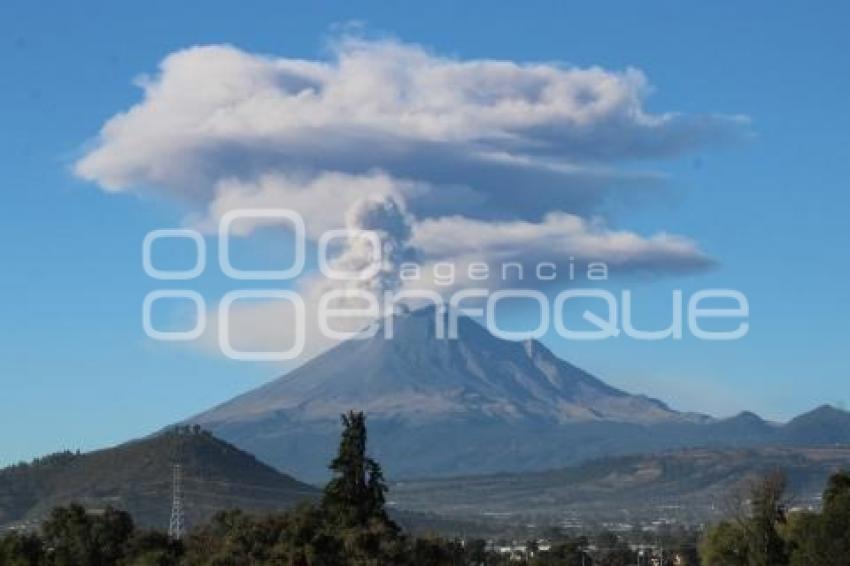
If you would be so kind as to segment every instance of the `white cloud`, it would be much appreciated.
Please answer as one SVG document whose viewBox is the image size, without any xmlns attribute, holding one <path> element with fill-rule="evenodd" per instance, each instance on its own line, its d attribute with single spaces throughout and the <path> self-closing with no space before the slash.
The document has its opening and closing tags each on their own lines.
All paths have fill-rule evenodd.
<svg viewBox="0 0 850 566">
<path fill-rule="evenodd" d="M 158 74 L 138 80 L 144 96 L 138 104 L 108 120 L 92 147 L 75 165 L 76 174 L 108 190 L 152 193 L 182 202 L 189 210 L 187 222 L 213 233 L 219 217 L 236 208 L 290 208 L 303 214 L 311 241 L 327 229 L 356 226 L 377 229 L 389 259 L 368 288 L 382 290 L 399 286 L 396 268 L 403 258 L 414 257 L 428 266 L 440 261 L 470 262 L 603 261 L 619 272 L 678 272 L 704 268 L 711 263 L 692 240 L 662 232 L 649 237 L 608 227 L 599 216 L 602 203 L 619 195 L 653 188 L 666 181 L 659 172 L 635 170 L 642 160 L 657 160 L 747 135 L 744 117 L 648 112 L 643 105 L 650 90 L 646 76 L 637 69 L 576 68 L 559 64 L 446 58 L 412 44 L 344 38 L 335 43 L 330 60 L 305 60 L 252 54 L 228 45 L 193 47 L 170 54 L 161 62 Z M 270 310 L 246 307 L 245 337 L 271 326 L 250 321 L 269 317 Z M 337 261 L 357 265 L 363 261 L 363 244 L 351 241 Z M 300 283 L 308 297 L 329 284 L 312 277 Z M 257 226 L 243 223 L 239 228 L 245 235 Z"/>
<path fill-rule="evenodd" d="M 662 269 L 676 265 L 684 269 L 705 267 L 710 261 L 691 240 L 662 232 L 646 239 L 632 232 L 609 230 L 601 219 L 587 220 L 579 216 L 555 211 L 538 223 L 522 221 L 488 222 L 456 216 L 425 220 L 417 224 L 413 245 L 422 250 L 427 259 L 441 261 L 460 256 L 481 257 L 495 262 L 561 260 L 572 258 L 582 262 L 603 261 L 613 268 Z"/>
<path fill-rule="evenodd" d="M 406 287 L 451 291 L 470 286 L 492 289 L 514 285 L 533 288 L 539 287 L 587 284 L 587 267 L 593 262 L 604 262 L 611 278 L 634 273 L 651 274 L 698 271 L 710 267 L 713 261 L 699 249 L 696 243 L 686 238 L 661 232 L 650 237 L 643 237 L 633 232 L 609 229 L 601 218 L 589 220 L 564 212 L 552 212 L 539 222 L 515 221 L 489 222 L 456 216 L 425 220 L 416 224 L 410 246 L 418 251 L 423 264 L 420 278 L 408 280 Z M 452 284 L 436 283 L 440 263 L 455 265 Z M 469 280 L 470 265 L 484 263 L 488 266 L 487 279 Z M 538 277 L 537 268 L 545 263 L 544 276 L 552 279 Z M 505 268 L 508 264 L 522 266 L 522 279 L 515 267 Z"/>
<path fill-rule="evenodd" d="M 742 118 L 712 115 L 649 114 L 642 106 L 648 90 L 646 77 L 635 68 L 619 72 L 546 63 L 521 64 L 508 61 L 450 59 L 433 55 L 421 47 L 397 42 L 340 39 L 331 61 L 310 61 L 254 55 L 229 46 L 194 47 L 171 54 L 162 61 L 158 75 L 140 80 L 145 98 L 129 110 L 113 117 L 102 129 L 96 146 L 75 165 L 77 174 L 113 191 L 140 190 L 160 191 L 206 205 L 219 196 L 220 182 L 230 179 L 253 182 L 270 173 L 305 178 L 327 172 L 360 175 L 381 169 L 396 178 L 428 183 L 433 189 L 408 205 L 418 217 L 460 213 L 468 216 L 537 219 L 551 209 L 578 211 L 600 201 L 613 187 L 652 182 L 654 177 L 623 172 L 612 165 L 620 160 L 665 157 L 742 134 Z M 470 206 L 457 202 L 472 197 Z M 514 198 L 522 190 L 524 203 Z"/>
</svg>

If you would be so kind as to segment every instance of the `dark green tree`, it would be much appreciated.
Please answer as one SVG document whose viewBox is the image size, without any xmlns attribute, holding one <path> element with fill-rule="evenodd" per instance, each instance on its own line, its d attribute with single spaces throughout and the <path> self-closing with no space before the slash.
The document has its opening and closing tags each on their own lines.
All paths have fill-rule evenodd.
<svg viewBox="0 0 850 566">
<path fill-rule="evenodd" d="M 750 495 L 752 514 L 751 520 L 747 522 L 750 541 L 749 563 L 753 566 L 780 566 L 788 563 L 788 555 L 785 542 L 779 531 L 786 522 L 787 507 L 785 498 L 786 482 L 784 475 L 778 470 L 765 476 L 752 485 Z"/>
<path fill-rule="evenodd" d="M 716 565 L 731 566 L 783 566 L 789 563 L 789 555 L 790 547 L 783 533 L 787 531 L 787 505 L 785 493 L 786 483 L 784 475 L 777 470 L 754 480 L 750 485 L 745 497 L 740 497 L 731 520 L 723 521 L 709 530 L 704 537 L 700 547 L 700 555 L 702 562 L 708 566 Z"/>
<path fill-rule="evenodd" d="M 844 503 L 844 499 L 850 494 L 850 471 L 845 470 L 833 474 L 829 479 L 823 494 L 823 501 L 826 508 L 836 505 L 840 505 Z"/>
<path fill-rule="evenodd" d="M 290 511 L 255 517 L 238 510 L 224 511 L 215 515 L 209 523 L 193 531 L 186 541 L 186 555 L 183 563 L 189 566 L 250 566 L 257 564 L 311 565 L 316 564 L 346 564 L 341 543 L 334 534 L 326 529 L 324 517 L 316 507 L 304 505 Z"/>
<path fill-rule="evenodd" d="M 44 560 L 44 548 L 41 540 L 35 533 L 25 533 L 21 534 L 13 532 L 0 537 L 0 564 L 7 566 L 36 566 L 42 564 Z"/>
<path fill-rule="evenodd" d="M 747 566 L 749 562 L 749 550 L 746 531 L 738 524 L 731 521 L 722 521 L 711 528 L 701 540 L 699 548 L 700 562 L 706 566 Z"/>
<path fill-rule="evenodd" d="M 374 519 L 391 525 L 385 509 L 385 497 L 387 486 L 380 465 L 366 454 L 367 440 L 366 419 L 364 413 L 352 411 L 341 417 L 344 428 L 340 442 L 337 455 L 329 466 L 334 476 L 325 487 L 322 508 L 333 518 L 337 519 L 342 526 L 363 526 Z"/>
<path fill-rule="evenodd" d="M 72 504 L 67 507 L 61 507 L 54 509 L 41 528 L 45 547 L 49 549 L 48 562 L 60 566 L 75 566 L 83 564 L 90 566 L 106 566 L 115 564 L 124 557 L 126 546 L 134 531 L 133 521 L 128 513 L 108 507 L 101 513 L 93 515 L 80 505 Z"/>
<path fill-rule="evenodd" d="M 791 564 L 795 566 L 829 566 L 850 565 L 850 472 L 845 471 L 834 474 L 829 480 L 823 495 L 823 510 L 819 513 L 806 512 L 793 515 L 789 522 L 788 537 L 791 550 Z"/>
<path fill-rule="evenodd" d="M 118 563 L 122 566 L 176 566 L 181 563 L 181 559 L 183 555 L 183 545 L 181 541 L 173 539 L 163 532 L 157 531 L 143 531 L 135 531 L 131 539 L 127 542 L 123 560 Z"/>
</svg>

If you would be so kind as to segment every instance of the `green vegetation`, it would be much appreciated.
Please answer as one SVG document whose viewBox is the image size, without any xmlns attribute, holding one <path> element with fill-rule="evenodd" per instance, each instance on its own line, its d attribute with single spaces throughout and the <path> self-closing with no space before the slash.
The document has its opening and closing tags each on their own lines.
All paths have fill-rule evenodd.
<svg viewBox="0 0 850 566">
<path fill-rule="evenodd" d="M 333 475 L 316 502 L 304 502 L 289 510 L 253 515 L 237 509 L 220 512 L 178 541 L 161 532 L 138 528 L 128 512 L 109 507 L 96 511 L 74 503 L 54 508 L 36 532 L 12 532 L 0 538 L 0 564 L 12 566 L 244 566 L 263 564 L 298 566 L 496 566 L 519 563 L 531 566 L 624 566 L 651 562 L 614 533 L 602 533 L 590 539 L 553 533 L 548 542 L 535 539 L 509 549 L 493 547 L 481 539 L 465 540 L 407 534 L 386 511 L 387 486 L 379 463 L 368 456 L 366 420 L 362 413 L 352 412 L 342 416 L 343 430 L 337 454 L 329 466 Z M 850 473 L 833 474 L 824 492 L 822 512 L 789 512 L 783 475 L 776 473 L 761 478 L 733 500 L 729 518 L 706 531 L 700 544 L 700 560 L 694 551 L 692 534 L 683 532 L 667 538 L 664 566 L 705 564 L 711 566 L 832 566 L 850 563 Z M 207 449 L 231 451 L 198 431 L 180 430 L 172 434 L 203 437 Z M 57 459 L 63 466 L 84 457 L 64 455 Z M 51 467 L 50 460 L 32 465 Z M 253 473 L 266 473 L 260 467 Z"/>
<path fill-rule="evenodd" d="M 67 566 L 107 566 L 128 564 L 145 565 L 160 565 L 176 564 L 183 551 L 182 545 L 161 533 L 136 529 L 129 514 L 110 508 L 95 515 L 76 503 L 65 507 L 55 508 L 42 526 L 40 534 L 29 533 L 25 534 L 13 533 L 0 538 L 0 564 L 12 566 L 31 566 L 44 565 Z"/>
<path fill-rule="evenodd" d="M 746 498 L 742 498 L 730 518 L 715 525 L 704 535 L 700 548 L 702 563 L 708 566 L 833 566 L 850 565 L 850 471 L 831 475 L 823 495 L 823 507 L 821 512 L 801 511 L 791 512 L 786 498 L 784 477 L 778 473 L 772 473 L 752 484 Z"/>
</svg>

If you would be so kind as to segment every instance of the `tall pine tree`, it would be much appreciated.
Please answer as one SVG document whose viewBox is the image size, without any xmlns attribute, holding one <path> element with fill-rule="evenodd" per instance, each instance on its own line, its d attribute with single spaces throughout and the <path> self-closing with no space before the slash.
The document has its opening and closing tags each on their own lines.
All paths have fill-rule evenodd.
<svg viewBox="0 0 850 566">
<path fill-rule="evenodd" d="M 361 412 L 351 411 L 341 417 L 344 429 L 341 438 L 337 455 L 329 466 L 333 473 L 333 478 L 325 487 L 322 505 L 327 514 L 345 526 L 365 525 L 374 520 L 390 524 L 385 508 L 385 497 L 387 486 L 380 465 L 366 454 L 367 436 L 365 415 Z"/>
</svg>

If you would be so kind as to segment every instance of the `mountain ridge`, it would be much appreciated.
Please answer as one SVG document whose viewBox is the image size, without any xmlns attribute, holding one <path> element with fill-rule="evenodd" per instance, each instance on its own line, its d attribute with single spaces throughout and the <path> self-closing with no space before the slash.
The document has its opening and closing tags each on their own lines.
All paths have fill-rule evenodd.
<svg viewBox="0 0 850 566">
<path fill-rule="evenodd" d="M 393 325 L 393 339 L 383 338 L 384 325 L 360 339 L 344 342 L 281 377 L 185 421 L 199 424 L 294 476 L 314 481 L 325 480 L 339 414 L 354 408 L 367 412 L 376 454 L 391 477 L 419 477 L 547 469 L 595 458 L 689 447 L 727 446 L 734 447 L 780 444 L 807 445 L 850 442 L 850 414 L 836 409 L 820 409 L 815 416 L 776 426 L 749 412 L 725 419 L 673 410 L 661 400 L 620 390 L 560 358 L 538 341 L 503 341 L 469 318 L 459 317 L 457 340 L 436 339 L 436 311 L 432 308 L 401 314 L 381 323 Z"/>
<path fill-rule="evenodd" d="M 822 489 L 829 476 L 850 465 L 850 444 L 840 447 L 777 447 L 684 449 L 659 453 L 618 456 L 592 460 L 570 467 L 542 471 L 398 481 L 391 484 L 390 494 L 394 507 L 458 518 L 493 517 L 516 521 L 521 517 L 561 523 L 572 518 L 586 523 L 595 521 L 616 522 L 624 521 L 648 524 L 655 521 L 673 521 L 680 524 L 699 524 L 720 519 L 728 509 L 723 505 L 752 479 L 778 469 L 784 472 L 795 506 L 819 508 Z"/>
</svg>

